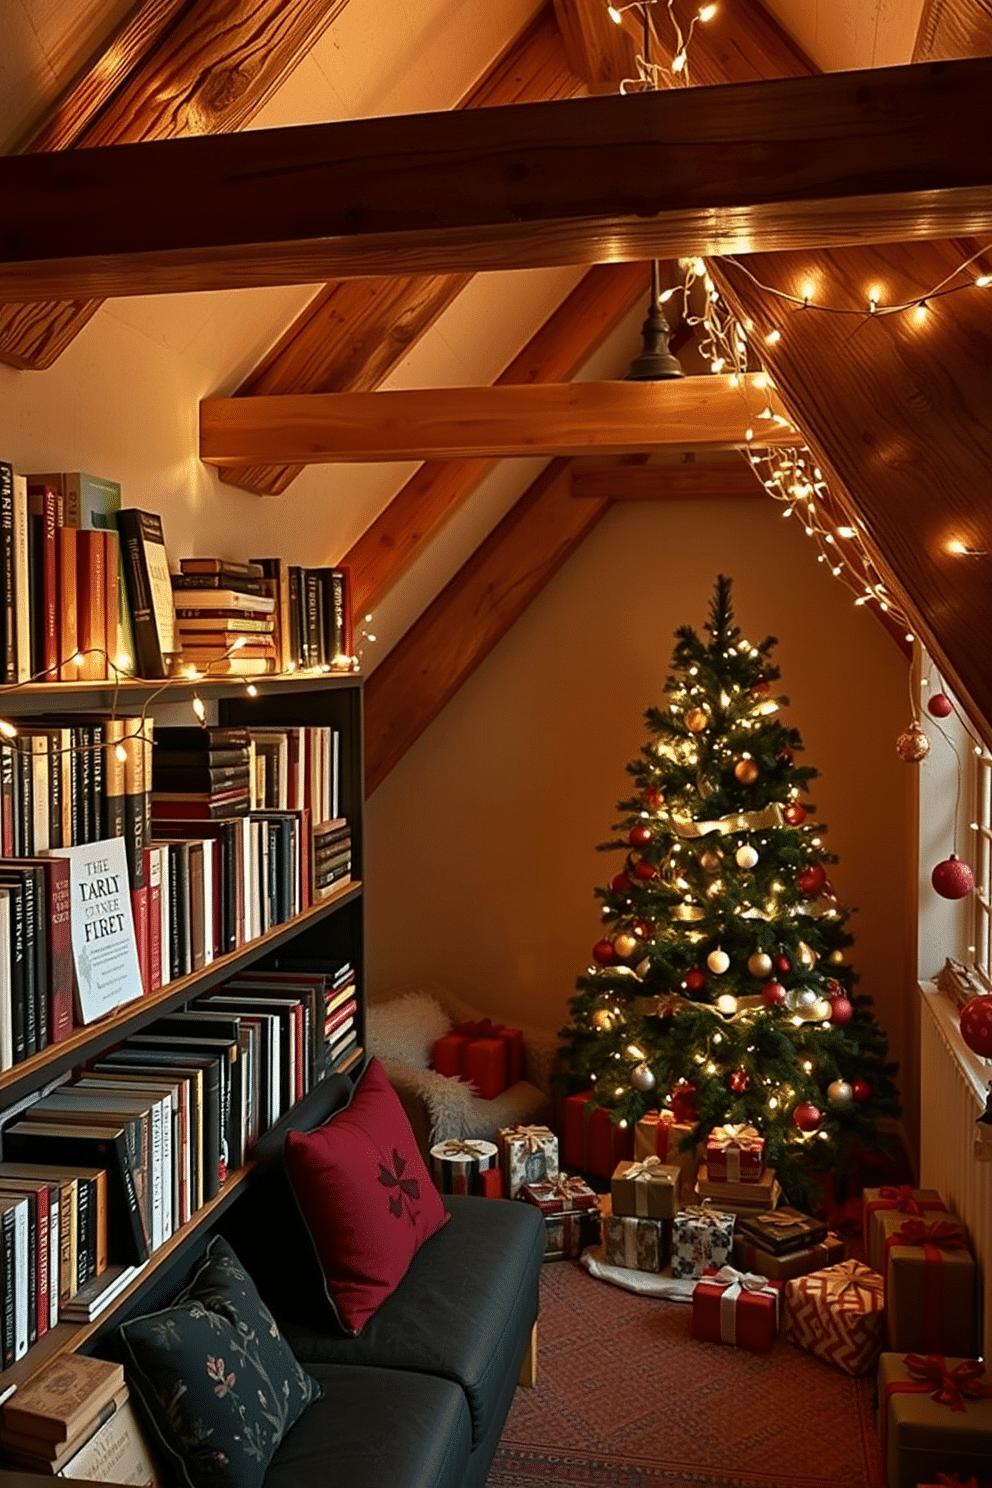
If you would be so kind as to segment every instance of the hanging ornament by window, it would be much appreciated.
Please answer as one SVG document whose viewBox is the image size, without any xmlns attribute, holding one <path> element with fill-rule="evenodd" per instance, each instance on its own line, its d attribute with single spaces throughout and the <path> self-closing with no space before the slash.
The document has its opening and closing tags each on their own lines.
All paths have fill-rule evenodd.
<svg viewBox="0 0 992 1488">
<path fill-rule="evenodd" d="M 937 864 L 931 875 L 932 886 L 940 896 L 950 900 L 965 898 L 974 889 L 974 875 L 972 869 L 952 853 L 949 858 Z"/>
<path fill-rule="evenodd" d="M 896 752 L 903 761 L 910 763 L 919 762 L 929 754 L 931 748 L 929 739 L 920 726 L 914 722 L 907 727 L 898 737 L 896 741 Z"/>
<path fill-rule="evenodd" d="M 927 701 L 927 710 L 934 718 L 946 718 L 954 711 L 952 701 L 944 692 L 939 692 L 932 695 Z"/>
</svg>

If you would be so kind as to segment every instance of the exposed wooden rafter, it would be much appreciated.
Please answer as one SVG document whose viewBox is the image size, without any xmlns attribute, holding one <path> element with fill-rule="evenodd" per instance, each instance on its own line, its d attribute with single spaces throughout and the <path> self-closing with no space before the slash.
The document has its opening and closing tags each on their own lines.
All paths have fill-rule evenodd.
<svg viewBox="0 0 992 1488">
<path fill-rule="evenodd" d="M 616 78 L 636 77 L 637 41 L 625 25 L 618 26 L 610 19 L 605 0 L 554 0 L 555 13 L 571 68 L 593 94 L 617 92 Z"/>
<path fill-rule="evenodd" d="M 140 0 L 22 148 L 29 153 L 54 152 L 238 130 L 250 121 L 343 9 L 348 0 Z M 18 368 L 40 370 L 50 366 L 99 308 L 100 299 L 0 305 L 0 361 Z M 55 238 L 61 239 L 65 224 L 55 225 Z"/>
<path fill-rule="evenodd" d="M 925 0 L 919 24 L 913 55 L 914 62 L 975 56 L 992 54 L 992 0 Z"/>
<path fill-rule="evenodd" d="M 236 389 L 235 396 L 313 392 L 370 391 L 378 386 L 469 282 L 470 275 L 447 274 L 340 280 L 330 283 L 314 297 L 252 373 Z M 461 101 L 459 108 L 477 108 L 573 97 L 581 85 L 568 66 L 549 5 L 503 52 Z M 302 467 L 289 465 L 220 467 L 219 477 L 228 483 L 269 496 L 284 492 Z"/>
<path fill-rule="evenodd" d="M 737 251 L 783 251 L 796 246 L 904 240 L 992 230 L 992 163 L 986 140 L 992 57 L 872 71 L 464 112 L 455 131 L 448 113 L 376 119 L 77 151 L 0 159 L 0 189 L 8 232 L 0 245 L 0 299 L 44 299 L 68 291 L 112 295 L 295 282 L 373 272 L 441 272 Z M 257 191 L 264 180 L 268 210 L 260 218 Z"/>
<path fill-rule="evenodd" d="M 661 449 L 696 449 L 744 446 L 750 429 L 759 441 L 773 446 L 796 442 L 788 421 L 758 420 L 765 409 L 780 415 L 779 401 L 744 377 L 736 385 L 726 375 L 695 377 L 663 382 L 593 382 L 402 390 L 372 393 L 310 394 L 244 399 L 206 399 L 200 403 L 200 457 L 207 463 L 231 463 L 241 460 L 304 463 L 374 462 L 419 459 L 467 459 L 648 452 Z"/>
<path fill-rule="evenodd" d="M 768 500 L 763 485 L 749 465 L 742 460 L 737 463 L 714 464 L 690 463 L 633 466 L 615 463 L 572 469 L 572 495 L 583 500 L 638 501 Z"/>
</svg>

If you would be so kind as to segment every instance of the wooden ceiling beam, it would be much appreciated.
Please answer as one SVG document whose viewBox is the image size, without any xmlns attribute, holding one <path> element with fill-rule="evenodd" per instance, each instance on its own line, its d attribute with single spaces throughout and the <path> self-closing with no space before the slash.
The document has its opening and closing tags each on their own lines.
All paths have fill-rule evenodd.
<svg viewBox="0 0 992 1488">
<path fill-rule="evenodd" d="M 798 246 L 927 238 L 992 230 L 992 162 L 986 141 L 992 57 L 813 77 L 466 111 L 455 131 L 449 113 L 365 120 L 0 159 L 0 196 L 5 208 L 5 234 L 0 243 L 0 299 L 44 299 L 54 292 L 116 295 L 320 280 L 336 274 L 443 272 L 742 251 L 782 251 Z"/>
<path fill-rule="evenodd" d="M 428 461 L 417 469 L 341 560 L 351 568 L 355 614 L 373 609 L 417 556 L 424 551 L 437 531 L 496 466 L 496 459 Z M 564 382 L 577 372 L 650 287 L 647 265 L 621 264 L 592 267 L 495 382 L 500 385 Z"/>
<path fill-rule="evenodd" d="M 940 60 L 992 54 L 992 0 L 925 0 L 919 23 L 913 54 L 913 62 Z"/>
<path fill-rule="evenodd" d="M 572 470 L 572 496 L 583 500 L 638 501 L 689 501 L 769 499 L 762 484 L 748 464 L 742 460 L 736 463 L 710 464 L 692 462 L 673 464 L 632 466 L 617 463 Z"/>
<path fill-rule="evenodd" d="M 345 0 L 164 0 L 140 0 L 22 148 L 26 153 L 57 152 L 238 130 L 251 121 L 346 5 Z M 29 304 L 0 304 L 0 362 L 22 369 L 41 370 L 52 364 L 99 308 L 101 299 L 38 302 L 34 296 Z"/>
<path fill-rule="evenodd" d="M 207 463 L 265 462 L 324 463 L 523 457 L 546 455 L 618 454 L 665 449 L 729 448 L 745 445 L 750 429 L 756 442 L 773 446 L 796 442 L 795 429 L 760 416 L 767 407 L 780 415 L 780 404 L 748 378 L 735 388 L 727 376 L 702 376 L 664 382 L 598 382 L 417 389 L 368 393 L 310 394 L 244 399 L 205 399 L 200 404 L 200 457 Z"/>
<path fill-rule="evenodd" d="M 554 0 L 554 9 L 568 59 L 572 69 L 593 95 L 617 91 L 617 79 L 637 77 L 638 44 L 625 25 L 618 26 L 610 19 L 605 0 Z"/>
<path fill-rule="evenodd" d="M 236 389 L 234 396 L 314 392 L 369 391 L 377 388 L 470 281 L 470 275 L 410 275 L 333 281 L 314 297 L 260 363 Z M 515 40 L 509 44 L 457 106 L 467 109 L 573 97 L 582 85 L 569 69 L 550 5 L 545 7 Z M 268 496 L 283 493 L 304 467 L 296 465 L 221 466 L 218 473 L 224 482 Z"/>
</svg>

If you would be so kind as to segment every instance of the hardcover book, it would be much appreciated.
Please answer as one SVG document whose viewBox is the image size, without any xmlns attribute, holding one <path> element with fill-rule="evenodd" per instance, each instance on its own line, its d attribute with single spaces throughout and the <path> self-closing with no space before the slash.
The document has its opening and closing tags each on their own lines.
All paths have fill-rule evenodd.
<svg viewBox="0 0 992 1488">
<path fill-rule="evenodd" d="M 3 1428 L 48 1443 L 61 1443 L 77 1435 L 91 1414 L 98 1412 L 124 1384 L 123 1367 L 85 1354 L 66 1354 L 44 1366 L 17 1390 L 16 1395 L 3 1408 Z"/>
<path fill-rule="evenodd" d="M 70 866 L 70 921 L 77 1020 L 87 1025 L 114 1009 L 141 996 L 143 991 L 133 922 L 125 845 L 122 837 L 58 850 L 54 855 L 68 859 Z"/>
<path fill-rule="evenodd" d="M 171 582 L 160 515 L 126 507 L 117 516 L 138 666 L 141 675 L 148 678 L 165 678 L 169 673 L 171 660 L 178 650 Z"/>
</svg>

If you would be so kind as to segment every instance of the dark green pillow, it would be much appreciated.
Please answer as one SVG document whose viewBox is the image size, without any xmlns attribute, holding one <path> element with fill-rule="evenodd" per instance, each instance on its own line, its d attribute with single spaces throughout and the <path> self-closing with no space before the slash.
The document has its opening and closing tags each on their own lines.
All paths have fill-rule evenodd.
<svg viewBox="0 0 992 1488">
<path fill-rule="evenodd" d="M 320 1395 L 320 1386 L 301 1368 L 227 1242 L 219 1235 L 211 1241 L 205 1258 L 182 1293 L 166 1309 L 124 1323 L 120 1329 L 129 1384 L 139 1396 L 165 1448 L 174 1457 L 191 1488 L 260 1488 L 270 1461 L 282 1438 L 309 1403 Z"/>
</svg>

